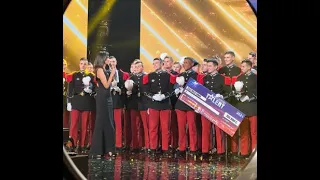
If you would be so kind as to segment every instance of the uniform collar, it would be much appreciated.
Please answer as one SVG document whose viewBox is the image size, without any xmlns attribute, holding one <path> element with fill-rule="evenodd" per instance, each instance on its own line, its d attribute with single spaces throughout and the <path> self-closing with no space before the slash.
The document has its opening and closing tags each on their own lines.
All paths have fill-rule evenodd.
<svg viewBox="0 0 320 180">
<path fill-rule="evenodd" d="M 154 71 L 158 74 L 166 72 L 167 71 L 161 69 L 157 71 Z"/>
<path fill-rule="evenodd" d="M 194 72 L 192 68 L 186 71 L 184 72 L 188 74 L 189 74 L 193 72 Z"/>
<path fill-rule="evenodd" d="M 252 71 L 248 71 L 245 75 L 246 76 L 250 76 L 252 73 Z"/>
<path fill-rule="evenodd" d="M 217 75 L 218 73 L 219 72 L 215 72 L 210 74 L 208 74 L 212 77 L 213 77 Z"/>
<path fill-rule="evenodd" d="M 137 73 L 133 75 L 140 76 L 141 76 L 145 73 Z"/>
<path fill-rule="evenodd" d="M 229 64 L 231 65 L 227 65 L 227 68 L 232 68 L 236 65 L 233 63 Z"/>
</svg>

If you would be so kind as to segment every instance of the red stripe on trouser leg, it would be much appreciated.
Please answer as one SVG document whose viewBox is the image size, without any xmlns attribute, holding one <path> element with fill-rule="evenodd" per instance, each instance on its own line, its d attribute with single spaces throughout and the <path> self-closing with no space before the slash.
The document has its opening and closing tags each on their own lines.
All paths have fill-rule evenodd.
<svg viewBox="0 0 320 180">
<path fill-rule="evenodd" d="M 131 127 L 132 137 L 131 135 L 132 141 L 132 145 L 130 146 L 134 149 L 138 149 L 139 147 L 139 143 L 138 143 L 139 138 L 138 135 L 140 134 L 138 134 L 140 130 L 139 128 L 140 128 L 139 124 L 140 120 L 139 112 L 135 110 L 130 110 Z"/>
<path fill-rule="evenodd" d="M 147 111 L 140 111 L 140 114 L 143 125 L 143 133 L 144 143 L 144 147 L 148 149 L 150 148 L 149 130 L 149 119 Z"/>
<path fill-rule="evenodd" d="M 178 129 L 177 118 L 176 113 L 175 111 L 171 111 L 171 119 L 170 134 L 170 143 L 171 145 L 175 150 L 178 146 Z"/>
<path fill-rule="evenodd" d="M 238 141 L 238 132 L 240 129 L 240 151 L 241 155 L 248 155 L 249 151 L 249 121 L 248 117 L 245 117 L 241 123 L 239 129 L 234 135 L 231 140 L 232 142 L 231 149 L 233 153 L 237 153 Z"/>
<path fill-rule="evenodd" d="M 89 112 L 91 111 L 83 111 L 79 114 L 81 114 L 81 132 L 80 147 L 84 147 L 87 133 L 88 124 L 88 120 Z"/>
<path fill-rule="evenodd" d="M 186 115 L 187 115 L 185 111 L 177 110 L 175 110 L 177 115 L 178 128 L 178 132 L 179 136 L 178 143 L 179 151 L 185 151 L 186 149 L 186 121 L 187 123 Z"/>
<path fill-rule="evenodd" d="M 159 121 L 160 111 L 158 110 L 150 109 L 149 107 L 149 125 L 150 143 L 150 149 L 154 150 L 157 149 L 158 145 L 159 131 Z"/>
<path fill-rule="evenodd" d="M 225 141 L 224 132 L 217 126 L 215 126 L 215 133 L 216 139 L 217 149 L 217 153 L 220 154 L 224 153 L 225 151 Z"/>
<path fill-rule="evenodd" d="M 116 137 L 115 141 L 115 145 L 117 148 L 121 148 L 122 146 L 122 109 L 120 108 L 116 109 L 114 109 L 114 113 L 115 129 L 115 139 Z"/>
<path fill-rule="evenodd" d="M 125 110 L 124 113 L 124 129 L 125 145 L 126 147 L 130 147 L 131 145 L 131 135 L 132 137 L 131 128 L 131 123 L 130 114 L 130 110 Z"/>
<path fill-rule="evenodd" d="M 121 177 L 122 167 L 121 169 L 122 165 L 122 157 L 120 156 L 116 156 L 114 162 L 114 168 L 115 166 L 114 171 L 114 178 L 115 180 L 118 179 L 118 180 L 121 179 L 122 175 Z"/>
<path fill-rule="evenodd" d="M 89 131 L 88 144 L 91 145 L 93 132 L 95 127 L 96 111 L 91 111 L 89 115 L 89 119 L 88 123 Z"/>
<path fill-rule="evenodd" d="M 63 115 L 63 128 L 69 128 L 69 122 L 70 112 L 66 110 L 64 110 Z"/>
<path fill-rule="evenodd" d="M 197 149 L 199 149 L 200 150 L 202 146 L 202 127 L 201 123 L 202 125 L 201 116 L 200 114 L 195 114 L 196 119 L 195 120 L 196 125 L 197 137 Z"/>
<path fill-rule="evenodd" d="M 188 127 L 189 132 L 190 146 L 189 144 L 190 150 L 191 151 L 196 151 L 197 149 L 197 130 L 195 122 L 196 118 L 195 120 L 196 113 L 193 111 L 186 111 L 187 117 L 186 115 Z"/>
<path fill-rule="evenodd" d="M 170 128 L 171 111 L 172 110 L 161 110 L 160 113 L 160 117 L 161 135 L 161 144 L 162 150 L 163 150 L 167 151 L 169 147 Z"/>
<path fill-rule="evenodd" d="M 78 125 L 80 113 L 80 111 L 73 109 L 72 108 L 71 114 L 71 118 L 70 127 L 69 136 L 73 139 L 75 147 L 77 145 L 78 137 Z"/>
<path fill-rule="evenodd" d="M 251 142 L 251 153 L 256 146 L 257 142 L 257 116 L 249 116 L 248 119 L 249 117 L 250 126 Z"/>
<path fill-rule="evenodd" d="M 201 148 L 202 153 L 208 153 L 209 151 L 210 141 L 211 127 L 212 123 L 207 119 L 203 116 L 201 116 L 202 128 L 202 150 Z"/>
</svg>

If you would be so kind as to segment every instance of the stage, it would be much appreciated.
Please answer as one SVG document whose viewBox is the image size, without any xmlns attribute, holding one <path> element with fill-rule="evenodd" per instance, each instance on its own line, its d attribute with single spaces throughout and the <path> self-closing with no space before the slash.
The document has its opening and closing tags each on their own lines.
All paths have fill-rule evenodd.
<svg viewBox="0 0 320 180">
<path fill-rule="evenodd" d="M 188 160 L 180 158 L 162 158 L 160 155 L 155 158 L 150 157 L 144 153 L 136 154 L 124 153 L 112 159 L 101 158 L 89 159 L 88 164 L 88 174 L 83 174 L 90 179 L 130 179 L 189 179 L 234 179 L 238 176 L 241 169 L 247 164 L 247 160 L 231 160 L 231 158 L 226 161 L 225 160 L 221 161 L 213 160 L 213 162 L 202 162 L 199 160 L 194 161 L 192 158 Z M 86 169 L 82 167 L 78 167 L 81 169 Z"/>
</svg>

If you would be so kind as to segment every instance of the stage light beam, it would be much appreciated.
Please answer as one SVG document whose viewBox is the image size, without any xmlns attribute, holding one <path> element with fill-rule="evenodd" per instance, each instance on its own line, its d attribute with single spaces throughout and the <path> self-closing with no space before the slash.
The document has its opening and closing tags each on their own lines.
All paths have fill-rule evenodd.
<svg viewBox="0 0 320 180">
<path fill-rule="evenodd" d="M 215 5 L 225 14 L 240 28 L 250 36 L 253 40 L 257 41 L 257 38 L 251 33 L 240 23 L 229 13 L 218 3 L 214 0 L 211 0 L 211 3 L 215 3 L 213 4 Z"/>
<path fill-rule="evenodd" d="M 168 28 L 169 31 L 177 37 L 180 41 L 181 42 L 191 51 L 199 58 L 202 60 L 204 58 L 202 57 L 194 50 L 193 49 L 190 45 L 185 42 L 174 30 L 159 17 L 144 1 L 141 1 L 144 6 L 150 11 L 151 11 L 151 14 L 155 16 L 166 28 Z"/>
<path fill-rule="evenodd" d="M 186 10 L 201 24 L 212 34 L 228 49 L 226 50 L 233 50 L 236 56 L 236 58 L 242 59 L 242 57 L 232 48 L 216 34 L 204 20 L 200 18 L 197 14 L 200 14 L 195 12 L 186 4 L 186 3 L 181 0 L 177 0 L 178 3 Z"/>
<path fill-rule="evenodd" d="M 182 57 L 177 53 L 175 49 L 174 49 L 159 35 L 149 24 L 144 21 L 145 20 L 141 18 L 141 23 L 156 37 L 164 46 L 168 48 L 170 52 L 171 52 L 179 59 Z"/>
</svg>

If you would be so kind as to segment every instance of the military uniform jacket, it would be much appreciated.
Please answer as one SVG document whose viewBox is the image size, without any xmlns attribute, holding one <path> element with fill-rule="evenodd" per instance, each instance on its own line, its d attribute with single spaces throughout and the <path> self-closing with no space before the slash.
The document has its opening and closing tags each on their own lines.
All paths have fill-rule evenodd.
<svg viewBox="0 0 320 180">
<path fill-rule="evenodd" d="M 247 95 L 251 100 L 250 102 L 246 101 L 244 102 L 238 101 L 235 107 L 237 108 L 248 116 L 256 116 L 257 114 L 257 75 L 251 72 L 248 72 L 250 73 L 240 75 L 238 78 L 238 81 L 242 81 L 244 84 L 243 88 L 241 91 L 241 92 L 243 96 Z"/>
<path fill-rule="evenodd" d="M 165 71 L 161 70 L 160 71 L 154 72 L 151 73 L 143 76 L 143 83 L 145 87 L 143 90 L 144 90 L 144 94 L 149 98 L 148 101 L 148 108 L 151 108 L 157 110 L 167 110 L 172 109 L 171 101 L 170 98 L 173 91 L 173 85 L 174 85 L 176 81 L 175 76 Z M 156 101 L 152 99 L 153 95 L 155 95 L 156 94 L 163 94 L 165 95 L 165 99 L 161 101 Z"/>
<path fill-rule="evenodd" d="M 172 108 L 173 110 L 175 107 L 175 105 L 178 99 L 179 98 L 175 95 L 173 95 L 170 97 Z M 180 74 L 172 70 L 170 70 L 171 75 L 178 77 L 177 76 Z"/>
<path fill-rule="evenodd" d="M 206 74 L 202 79 L 202 81 L 200 77 L 199 83 L 201 83 L 202 84 L 212 92 L 216 94 L 219 94 L 225 96 L 224 87 L 225 87 L 224 80 L 225 80 L 224 76 L 223 76 L 218 73 L 213 73 L 215 74 Z"/>
<path fill-rule="evenodd" d="M 128 98 L 128 107 L 126 108 L 130 109 L 142 111 L 147 110 L 148 97 L 144 95 L 145 90 L 142 88 L 145 88 L 142 81 L 143 81 L 143 76 L 146 74 L 144 73 L 138 73 L 140 74 L 135 74 L 129 78 L 134 81 L 133 90 L 132 88 L 132 93 Z"/>
<path fill-rule="evenodd" d="M 198 73 L 194 71 L 192 70 L 193 69 L 186 71 L 179 74 L 178 77 L 183 76 L 185 79 L 185 83 L 183 87 L 185 87 L 186 83 L 188 82 L 189 78 L 194 78 L 192 79 L 197 80 L 198 78 Z M 176 109 L 184 111 L 194 111 L 194 110 L 179 99 L 178 99 L 176 103 L 175 108 Z M 179 96 L 181 95 L 180 93 Z"/>
<path fill-rule="evenodd" d="M 67 104 L 67 96 L 68 82 L 67 77 L 68 79 L 67 75 L 68 76 L 64 71 L 63 74 L 63 110 L 66 110 Z"/>
<path fill-rule="evenodd" d="M 117 85 L 121 90 L 121 94 L 120 94 L 114 90 L 113 89 L 111 90 L 113 102 L 113 108 L 116 109 L 120 108 L 124 108 L 126 99 L 126 90 L 124 84 L 125 81 L 129 78 L 129 74 L 120 70 L 117 70 L 118 74 L 118 78 L 119 82 L 118 81 Z"/>
<path fill-rule="evenodd" d="M 90 83 L 92 85 L 92 89 L 93 93 L 95 89 L 94 75 L 91 73 L 84 71 L 82 72 L 78 71 L 72 74 L 68 89 L 68 98 L 70 103 L 71 101 L 72 109 L 73 109 L 81 111 L 90 111 L 95 110 L 95 100 L 92 94 L 89 94 L 83 91 L 84 87 L 82 80 L 83 78 L 88 76 L 91 78 Z"/>
<path fill-rule="evenodd" d="M 218 72 L 225 77 L 225 83 L 224 81 L 225 86 L 224 87 L 224 91 L 226 94 L 230 94 L 232 91 L 233 90 L 232 85 L 237 81 L 237 77 L 241 74 L 241 69 L 237 66 L 235 64 L 231 64 L 231 65 L 221 67 Z M 235 96 L 231 96 L 231 97 L 226 99 L 230 104 L 234 105 L 238 102 L 237 101 L 234 97 Z"/>
</svg>

